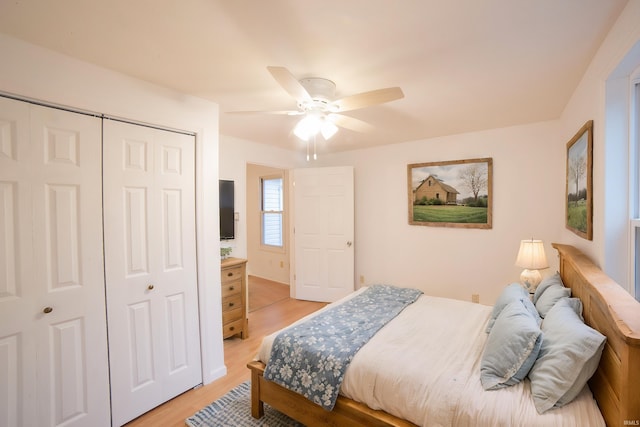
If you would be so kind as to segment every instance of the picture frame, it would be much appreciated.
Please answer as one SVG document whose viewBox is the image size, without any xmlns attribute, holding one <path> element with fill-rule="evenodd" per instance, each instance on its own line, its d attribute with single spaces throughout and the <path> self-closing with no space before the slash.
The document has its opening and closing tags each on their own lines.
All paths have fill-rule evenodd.
<svg viewBox="0 0 640 427">
<path fill-rule="evenodd" d="M 471 159 L 410 164 L 407 168 L 408 192 L 408 221 L 410 225 L 463 228 L 492 229 L 492 174 L 493 158 L 477 158 Z"/>
<path fill-rule="evenodd" d="M 565 212 L 565 220 L 566 228 L 583 238 L 589 240 L 593 240 L 593 191 L 592 186 L 593 164 L 593 120 L 588 120 L 566 145 L 567 154 L 566 159 Z"/>
</svg>

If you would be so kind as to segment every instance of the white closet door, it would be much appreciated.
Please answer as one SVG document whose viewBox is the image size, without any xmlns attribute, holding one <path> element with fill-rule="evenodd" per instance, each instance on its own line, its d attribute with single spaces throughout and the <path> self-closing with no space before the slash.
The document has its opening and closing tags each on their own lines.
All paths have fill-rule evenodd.
<svg viewBox="0 0 640 427">
<path fill-rule="evenodd" d="M 173 397 L 201 383 L 195 241 L 195 182 L 194 175 L 195 137 L 116 121 L 104 120 L 104 192 L 105 214 L 105 255 L 113 420 L 115 425 L 121 425 Z"/>
<path fill-rule="evenodd" d="M 110 426 L 102 241 L 101 186 L 101 119 L 0 98 L 0 417 L 2 426 Z"/>
</svg>

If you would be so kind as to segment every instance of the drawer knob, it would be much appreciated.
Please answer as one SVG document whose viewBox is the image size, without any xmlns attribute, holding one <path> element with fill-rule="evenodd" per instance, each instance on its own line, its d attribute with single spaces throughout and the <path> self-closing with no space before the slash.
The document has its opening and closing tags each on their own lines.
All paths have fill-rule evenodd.
<svg viewBox="0 0 640 427">
<path fill-rule="evenodd" d="M 230 286 L 229 289 L 231 291 L 232 291 L 236 288 L 234 286 Z"/>
<path fill-rule="evenodd" d="M 153 284 L 149 284 L 147 287 L 148 290 L 152 290 L 154 289 L 154 285 Z"/>
<path fill-rule="evenodd" d="M 234 331 L 235 329 L 234 325 L 233 327 L 232 325 L 229 329 L 230 331 Z"/>
<path fill-rule="evenodd" d="M 232 301 L 232 303 L 229 303 L 229 307 L 233 307 L 235 305 Z"/>
<path fill-rule="evenodd" d="M 233 276 L 233 272 L 228 272 L 227 275 L 229 277 Z"/>
<path fill-rule="evenodd" d="M 52 312 L 53 310 L 53 308 L 51 307 L 46 307 L 43 309 L 43 313 L 48 314 Z"/>
</svg>

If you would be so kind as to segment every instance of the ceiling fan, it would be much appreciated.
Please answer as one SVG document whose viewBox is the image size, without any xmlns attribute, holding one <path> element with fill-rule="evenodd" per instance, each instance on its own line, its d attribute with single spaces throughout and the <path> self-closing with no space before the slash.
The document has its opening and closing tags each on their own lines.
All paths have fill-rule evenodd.
<svg viewBox="0 0 640 427">
<path fill-rule="evenodd" d="M 326 141 L 333 136 L 340 127 L 359 132 L 365 132 L 373 128 L 370 124 L 361 120 L 341 114 L 344 112 L 359 109 L 400 99 L 405 96 L 399 87 L 394 87 L 375 90 L 335 99 L 335 82 L 324 78 L 306 78 L 298 80 L 286 67 L 269 66 L 267 69 L 278 83 L 296 100 L 298 109 L 289 111 L 239 111 L 230 113 L 251 114 L 255 113 L 282 114 L 295 116 L 304 115 L 294 128 L 294 134 L 300 138 L 306 141 L 320 133 Z"/>
</svg>

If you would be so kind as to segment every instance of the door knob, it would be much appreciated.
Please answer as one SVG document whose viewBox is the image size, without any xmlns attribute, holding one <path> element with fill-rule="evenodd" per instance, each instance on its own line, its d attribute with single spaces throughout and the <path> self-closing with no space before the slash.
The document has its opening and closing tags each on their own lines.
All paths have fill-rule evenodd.
<svg viewBox="0 0 640 427">
<path fill-rule="evenodd" d="M 43 309 L 43 313 L 48 314 L 52 312 L 53 310 L 53 308 L 51 307 L 46 307 Z"/>
<path fill-rule="evenodd" d="M 154 285 L 153 284 L 149 284 L 147 287 L 148 290 L 152 290 L 154 289 Z"/>
<path fill-rule="evenodd" d="M 347 241 L 347 246 L 350 247 L 352 246 L 352 242 L 351 241 Z"/>
</svg>

